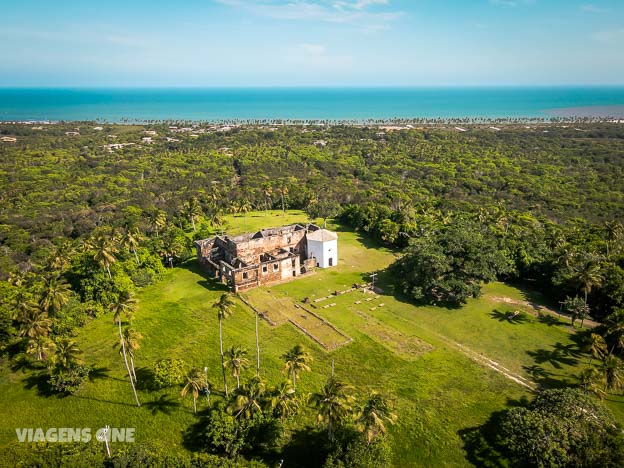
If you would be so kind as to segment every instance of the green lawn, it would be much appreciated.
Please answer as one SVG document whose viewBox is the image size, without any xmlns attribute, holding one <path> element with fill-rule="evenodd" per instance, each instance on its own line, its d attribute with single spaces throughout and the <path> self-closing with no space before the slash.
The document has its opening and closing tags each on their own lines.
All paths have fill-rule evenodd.
<svg viewBox="0 0 624 468">
<path fill-rule="evenodd" d="M 396 466 L 433 465 L 460 466 L 468 465 L 460 432 L 483 423 L 491 413 L 504 408 L 511 401 L 530 396 L 528 389 L 470 358 L 455 346 L 456 342 L 501 364 L 512 372 L 548 386 L 571 382 L 587 358 L 573 353 L 570 326 L 542 323 L 524 312 L 514 324 L 503 317 L 513 306 L 492 301 L 491 296 L 522 298 L 522 291 L 499 283 L 485 286 L 485 295 L 456 310 L 417 306 L 392 295 L 386 278 L 380 278 L 384 293 L 378 298 L 366 302 L 367 295 L 357 291 L 330 299 L 337 306 L 325 309 L 321 301 L 314 310 L 355 340 L 328 353 L 287 322 L 275 327 L 260 321 L 262 376 L 274 383 L 283 378 L 280 355 L 295 344 L 303 343 L 314 355 L 313 371 L 303 375 L 296 389 L 304 394 L 317 389 L 328 376 L 333 359 L 337 376 L 353 385 L 360 396 L 373 388 L 393 396 L 400 422 L 391 429 Z M 140 390 L 141 408 L 135 407 L 121 357 L 112 347 L 116 342 L 116 329 L 109 315 L 92 320 L 77 337 L 87 362 L 102 369 L 101 375 L 85 385 L 76 395 L 64 398 L 40 395 L 34 371 L 9 370 L 5 362 L 0 375 L 0 411 L 3 416 L 0 426 L 0 447 L 15 440 L 15 427 L 136 427 L 136 441 L 156 441 L 172 449 L 182 450 L 183 433 L 195 420 L 190 399 L 180 400 L 179 389 L 157 391 Z M 183 358 L 189 365 L 209 368 L 209 379 L 220 390 L 217 316 L 210 306 L 223 291 L 223 286 L 207 281 L 192 261 L 186 266 L 169 271 L 160 283 L 146 288 L 139 294 L 140 306 L 132 325 L 145 336 L 136 360 L 137 368 L 149 368 L 158 358 Z M 339 265 L 290 282 L 265 288 L 270 294 L 293 302 L 327 295 L 368 279 L 368 274 L 392 263 L 395 254 L 372 244 L 355 232 L 339 231 Z M 224 323 L 225 345 L 239 344 L 248 348 L 254 361 L 254 313 L 240 302 L 234 315 Z M 247 214 L 248 230 L 306 220 L 302 213 L 290 211 L 284 216 L 279 212 Z M 230 233 L 240 232 L 243 222 L 242 215 L 229 219 Z M 293 425 L 313 424 L 313 414 L 307 409 Z M 611 401 L 610 406 L 622 420 L 622 402 Z"/>
</svg>

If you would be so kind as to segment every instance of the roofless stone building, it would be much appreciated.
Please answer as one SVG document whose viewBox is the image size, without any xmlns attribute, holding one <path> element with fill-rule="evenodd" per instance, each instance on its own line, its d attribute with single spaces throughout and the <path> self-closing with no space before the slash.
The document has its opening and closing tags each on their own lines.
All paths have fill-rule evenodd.
<svg viewBox="0 0 624 468">
<path fill-rule="evenodd" d="M 325 268 L 337 265 L 338 258 L 337 233 L 312 225 L 293 224 L 287 226 L 266 229 L 233 237 L 219 236 L 195 242 L 199 263 L 207 272 L 230 286 L 235 292 L 266 284 L 292 279 L 310 272 L 317 268 Z"/>
</svg>

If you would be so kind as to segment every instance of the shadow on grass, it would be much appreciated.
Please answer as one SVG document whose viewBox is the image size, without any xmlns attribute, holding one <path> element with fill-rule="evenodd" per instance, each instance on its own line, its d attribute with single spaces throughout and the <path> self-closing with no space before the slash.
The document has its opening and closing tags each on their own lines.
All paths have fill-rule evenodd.
<svg viewBox="0 0 624 468">
<path fill-rule="evenodd" d="M 564 345 L 558 341 L 551 349 L 538 349 L 533 351 L 529 350 L 527 354 L 532 357 L 537 364 L 548 363 L 557 369 L 562 369 L 563 365 L 570 366 L 575 366 L 578 362 L 578 358 L 582 355 L 575 344 Z"/>
<path fill-rule="evenodd" d="M 457 433 L 464 443 L 463 449 L 469 462 L 476 466 L 483 467 L 505 467 L 510 466 L 509 453 L 502 443 L 501 424 L 508 410 L 504 410 L 492 413 L 486 422 L 479 426 L 469 428 L 461 429 Z M 525 396 L 520 399 L 508 399 L 506 405 L 511 408 L 520 407 L 527 407 L 531 401 Z"/>
<path fill-rule="evenodd" d="M 556 317 L 548 313 L 538 313 L 537 321 L 541 323 L 550 326 L 559 326 L 566 325 L 568 324 L 557 317 Z"/>
<path fill-rule="evenodd" d="M 163 393 L 160 397 L 152 401 L 143 403 L 143 406 L 151 411 L 152 415 L 155 415 L 160 412 L 166 415 L 171 415 L 173 410 L 178 408 L 181 406 L 180 402 L 174 399 L 169 395 Z"/>
<path fill-rule="evenodd" d="M 282 449 L 282 455 L 285 461 L 284 466 L 295 466 L 303 468 L 323 466 L 330 449 L 326 431 L 313 427 L 306 427 L 299 430 L 294 431 L 290 440 Z"/>
<path fill-rule="evenodd" d="M 505 467 L 509 466 L 506 460 L 506 451 L 502 444 L 502 438 L 500 434 L 500 425 L 507 411 L 500 411 L 492 414 L 488 420 L 483 425 L 459 430 L 457 433 L 463 442 L 463 449 L 469 462 L 476 466 L 483 467 Z"/>
<path fill-rule="evenodd" d="M 90 382 L 94 382 L 97 380 L 107 379 L 110 378 L 109 374 L 110 370 L 109 368 L 103 367 L 93 367 L 89 373 L 88 378 Z"/>
<path fill-rule="evenodd" d="M 185 269 L 202 277 L 204 279 L 197 281 L 197 284 L 209 290 L 209 291 L 226 292 L 231 291 L 228 287 L 217 279 L 211 276 L 204 271 L 196 260 L 190 260 L 178 266 L 180 268 Z"/>
<path fill-rule="evenodd" d="M 512 324 L 520 324 L 525 323 L 529 321 L 527 317 L 524 313 L 518 311 L 514 312 L 506 312 L 495 309 L 489 315 L 500 322 L 506 322 Z"/>
<path fill-rule="evenodd" d="M 81 399 L 86 400 L 94 401 L 103 403 L 114 404 L 114 405 L 132 407 L 138 408 L 136 404 L 125 403 L 117 401 L 108 400 L 97 398 L 79 395 L 74 394 L 72 397 Z M 128 394 L 131 398 L 132 394 L 132 391 L 129 384 L 128 386 Z"/>
<path fill-rule="evenodd" d="M 37 389 L 37 395 L 43 397 L 51 397 L 64 398 L 68 394 L 56 392 L 53 388 L 48 382 L 49 376 L 47 372 L 39 372 L 30 375 L 23 380 L 25 388 L 29 390 L 33 389 Z"/>
</svg>

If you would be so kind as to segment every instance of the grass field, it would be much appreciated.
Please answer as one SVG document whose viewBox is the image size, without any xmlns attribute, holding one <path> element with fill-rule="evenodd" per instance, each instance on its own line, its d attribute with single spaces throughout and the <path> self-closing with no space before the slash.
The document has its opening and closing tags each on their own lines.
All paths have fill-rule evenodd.
<svg viewBox="0 0 624 468">
<path fill-rule="evenodd" d="M 260 320 L 261 372 L 273 384 L 283 378 L 281 355 L 296 343 L 303 343 L 314 357 L 312 372 L 303 374 L 297 388 L 303 394 L 317 389 L 327 379 L 333 359 L 336 376 L 352 384 L 360 396 L 375 388 L 394 398 L 399 421 L 391 430 L 396 466 L 438 465 L 463 466 L 469 464 L 460 433 L 483 423 L 491 414 L 524 397 L 530 397 L 531 391 L 500 371 L 483 364 L 486 357 L 510 373 L 541 386 L 556 386 L 572 382 L 588 358 L 575 352 L 573 337 L 568 323 L 540 319 L 524 311 L 513 321 L 506 320 L 506 313 L 519 307 L 492 300 L 499 297 L 524 298 L 523 291 L 500 283 L 486 285 L 483 296 L 458 309 L 417 307 L 393 293 L 388 279 L 381 275 L 380 284 L 384 291 L 379 297 L 356 291 L 319 302 L 311 309 L 354 340 L 329 353 L 285 320 L 274 326 Z M 136 427 L 136 441 L 157 441 L 172 450 L 183 450 L 183 434 L 194 421 L 191 399 L 181 400 L 178 389 L 139 392 L 143 407 L 136 408 L 120 355 L 112 348 L 116 341 L 116 329 L 109 315 L 92 320 L 76 337 L 87 361 L 99 371 L 76 395 L 63 398 L 41 394 L 41 378 L 33 370 L 11 370 L 3 360 L 0 376 L 1 447 L 16 440 L 15 427 Z M 223 286 L 206 280 L 193 261 L 185 266 L 168 271 L 160 283 L 145 288 L 139 295 L 140 306 L 132 325 L 144 336 L 137 360 L 140 375 L 161 358 L 183 358 L 190 366 L 208 367 L 210 381 L 220 390 L 217 317 L 211 305 L 224 290 Z M 300 279 L 246 293 L 263 307 L 282 301 L 293 304 L 307 297 L 313 300 L 368 280 L 370 273 L 384 268 L 394 260 L 394 254 L 343 228 L 339 232 L 339 265 Z M 239 344 L 254 352 L 254 313 L 240 301 L 233 316 L 224 322 L 224 346 Z M 301 212 L 248 213 L 248 230 L 306 220 Z M 313 415 L 307 408 L 292 425 L 313 425 Z M 621 421 L 624 414 L 620 398 L 611 398 L 608 403 Z M 241 232 L 244 218 L 237 216 L 229 219 L 230 232 Z M 337 305 L 323 308 L 328 301 Z M 250 368 L 244 376 L 254 374 Z"/>
</svg>

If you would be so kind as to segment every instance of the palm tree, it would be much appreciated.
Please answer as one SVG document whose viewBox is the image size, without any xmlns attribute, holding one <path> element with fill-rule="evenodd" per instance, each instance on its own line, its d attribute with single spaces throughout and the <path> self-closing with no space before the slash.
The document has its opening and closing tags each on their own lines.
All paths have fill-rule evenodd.
<svg viewBox="0 0 624 468">
<path fill-rule="evenodd" d="M 392 413 L 392 409 L 389 401 L 377 392 L 372 391 L 364 404 L 359 410 L 358 417 L 356 422 L 358 430 L 364 433 L 368 444 L 370 444 L 378 435 L 382 435 L 386 433 L 386 423 L 393 424 L 396 422 L 397 418 L 396 414 Z"/>
<path fill-rule="evenodd" d="M 354 397 L 348 393 L 352 388 L 331 377 L 319 392 L 310 394 L 310 403 L 317 411 L 317 423 L 323 423 L 327 425 L 329 439 L 333 441 L 333 427 L 352 415 L 353 409 L 353 405 L 355 401 Z"/>
<path fill-rule="evenodd" d="M 268 208 L 269 202 L 272 206 L 272 201 L 273 189 L 271 185 L 267 183 L 263 187 L 264 202 L 265 208 L 265 215 L 268 214 Z"/>
<path fill-rule="evenodd" d="M 605 223 L 606 245 L 606 253 L 608 258 L 610 255 L 610 248 L 613 242 L 616 242 L 620 240 L 624 237 L 624 227 L 621 222 L 617 221 L 609 221 Z"/>
<path fill-rule="evenodd" d="M 219 332 L 220 352 L 223 375 L 224 389 L 226 396 L 228 396 L 228 392 L 224 358 L 223 345 L 222 324 L 223 320 L 229 317 L 233 312 L 235 304 L 232 298 L 231 294 L 225 293 L 220 296 L 220 299 L 213 304 L 213 308 L 217 311 L 219 323 Z"/>
<path fill-rule="evenodd" d="M 251 378 L 248 382 L 241 387 L 234 390 L 232 399 L 227 408 L 228 412 L 237 418 L 242 417 L 245 419 L 250 419 L 256 414 L 262 413 L 267 404 L 266 395 L 266 385 L 263 380 L 256 376 Z"/>
<path fill-rule="evenodd" d="M 165 212 L 161 210 L 156 210 L 153 214 L 151 220 L 152 226 L 154 229 L 157 237 L 159 237 L 159 232 L 166 227 L 167 223 L 167 218 Z"/>
<path fill-rule="evenodd" d="M 223 363 L 226 367 L 230 367 L 232 371 L 232 375 L 236 378 L 237 388 L 240 388 L 240 374 L 243 369 L 248 367 L 249 361 L 246 357 L 247 353 L 247 350 L 238 346 L 232 346 L 226 353 L 227 360 Z"/>
<path fill-rule="evenodd" d="M 197 408 L 196 403 L 200 393 L 202 391 L 206 388 L 207 384 L 204 374 L 198 369 L 193 369 L 186 377 L 187 381 L 181 392 L 181 396 L 184 397 L 190 392 L 193 398 L 194 409 L 194 413 L 197 414 Z"/>
<path fill-rule="evenodd" d="M 587 304 L 588 295 L 594 286 L 600 286 L 604 280 L 602 273 L 600 263 L 595 255 L 585 255 L 582 261 L 575 267 L 575 276 L 584 294 L 584 302 Z"/>
<path fill-rule="evenodd" d="M 95 238 L 85 242 L 85 247 L 89 250 L 93 252 L 93 259 L 106 270 L 110 279 L 112 279 L 110 268 L 111 265 L 116 262 L 115 254 L 118 250 L 115 244 L 115 240 L 112 236 L 110 237 L 103 234 L 99 234 Z"/>
<path fill-rule="evenodd" d="M 296 379 L 301 371 L 309 371 L 311 370 L 309 365 L 313 360 L 312 356 L 308 353 L 302 345 L 298 344 L 281 356 L 285 363 L 283 370 L 290 375 L 294 388 L 296 388 Z"/>
<path fill-rule="evenodd" d="M 140 347 L 140 340 L 144 337 L 138 332 L 132 328 L 126 327 L 123 332 L 123 342 L 128 353 L 130 357 L 130 361 L 132 373 L 133 377 L 136 383 L 137 380 L 134 363 L 134 357 L 135 353 Z M 120 352 L 122 351 L 120 348 Z"/>
<path fill-rule="evenodd" d="M 201 207 L 197 198 L 193 196 L 184 206 L 183 210 L 183 214 L 191 221 L 193 232 L 196 232 L 196 227 L 195 223 L 198 218 L 200 218 L 203 213 Z"/>
<path fill-rule="evenodd" d="M 281 181 L 278 187 L 278 190 L 280 194 L 281 199 L 281 203 L 283 214 L 285 214 L 285 198 L 288 194 L 289 191 L 287 183 L 285 181 Z"/>
<path fill-rule="evenodd" d="M 48 336 L 52 328 L 52 322 L 48 315 L 45 311 L 42 311 L 38 305 L 34 305 L 34 307 L 22 311 L 18 319 L 21 323 L 20 324 L 19 336 L 23 337 L 34 338 L 41 336 Z"/>
<path fill-rule="evenodd" d="M 243 214 L 244 220 L 244 228 L 245 232 L 247 232 L 247 228 L 246 217 L 247 213 L 252 210 L 252 206 L 248 199 L 241 199 L 236 206 L 236 211 Z"/>
<path fill-rule="evenodd" d="M 41 307 L 41 309 L 47 313 L 58 313 L 62 307 L 68 303 L 71 290 L 69 284 L 58 274 L 57 274 L 44 277 L 42 295 L 39 303 Z"/>
<path fill-rule="evenodd" d="M 136 264 L 139 265 L 140 263 L 137 252 L 137 248 L 141 239 L 141 235 L 137 229 L 131 229 L 129 228 L 125 230 L 121 239 L 121 243 L 133 253 L 135 258 Z"/>
<path fill-rule="evenodd" d="M 579 385 L 585 393 L 591 392 L 595 394 L 596 396 L 602 400 L 606 395 L 602 383 L 603 377 L 601 374 L 600 370 L 595 367 L 589 367 L 582 371 L 579 377 Z"/>
<path fill-rule="evenodd" d="M 591 365 L 592 359 L 603 359 L 607 355 L 608 351 L 606 342 L 604 338 L 599 334 L 591 333 L 591 334 L 584 347 L 584 351 L 590 354 L 590 358 L 588 364 Z"/>
<path fill-rule="evenodd" d="M 258 330 L 259 314 L 257 311 L 253 311 L 255 312 L 255 329 L 256 351 L 256 375 L 259 376 L 260 374 L 260 356 L 259 335 Z"/>
<path fill-rule="evenodd" d="M 50 354 L 54 352 L 55 348 L 54 342 L 44 335 L 40 335 L 32 338 L 28 341 L 27 350 L 27 354 L 36 356 L 37 360 L 42 361 L 47 359 Z"/>
<path fill-rule="evenodd" d="M 604 376 L 604 383 L 605 381 L 604 391 L 611 390 L 620 390 L 624 385 L 624 379 L 622 361 L 615 356 L 610 355 L 605 357 L 602 364 L 601 370 Z"/>
<path fill-rule="evenodd" d="M 140 404 L 136 390 L 134 379 L 128 361 L 126 346 L 126 342 L 123 335 L 121 324 L 124 316 L 130 321 L 133 313 L 136 308 L 137 301 L 129 291 L 123 291 L 120 295 L 117 302 L 111 305 L 111 309 L 114 314 L 113 321 L 118 324 L 119 336 L 119 344 L 130 381 L 137 406 L 140 406 Z"/>
<path fill-rule="evenodd" d="M 67 338 L 62 338 L 55 343 L 55 350 L 52 361 L 56 367 L 65 370 L 70 369 L 73 365 L 82 363 L 80 356 L 82 354 L 77 345 L 74 341 Z"/>
<path fill-rule="evenodd" d="M 299 406 L 299 402 L 295 395 L 295 389 L 290 380 L 286 380 L 271 389 L 269 395 L 270 408 L 272 409 L 274 415 L 279 418 L 289 417 L 297 413 Z"/>
<path fill-rule="evenodd" d="M 613 340 L 613 344 L 609 353 L 611 355 L 616 348 L 620 349 L 624 348 L 624 308 L 620 308 L 608 316 L 605 321 L 607 336 Z"/>
</svg>

